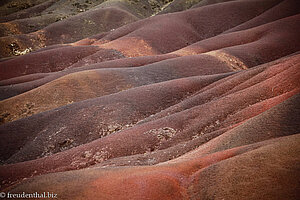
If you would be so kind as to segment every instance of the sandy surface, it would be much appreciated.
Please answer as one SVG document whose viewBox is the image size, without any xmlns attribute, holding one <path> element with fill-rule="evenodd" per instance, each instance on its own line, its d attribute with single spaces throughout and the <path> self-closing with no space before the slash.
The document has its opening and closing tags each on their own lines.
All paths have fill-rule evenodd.
<svg viewBox="0 0 300 200">
<path fill-rule="evenodd" d="M 57 194 L 58 199 L 101 199 L 105 200 L 126 199 L 130 200 L 187 199 L 298 199 L 300 172 L 300 53 L 300 8 L 298 0 L 176 0 L 172 1 L 146 0 L 71 1 L 53 0 L 7 0 L 0 3 L 0 64 L 0 191 L 14 193 L 50 192 Z"/>
</svg>

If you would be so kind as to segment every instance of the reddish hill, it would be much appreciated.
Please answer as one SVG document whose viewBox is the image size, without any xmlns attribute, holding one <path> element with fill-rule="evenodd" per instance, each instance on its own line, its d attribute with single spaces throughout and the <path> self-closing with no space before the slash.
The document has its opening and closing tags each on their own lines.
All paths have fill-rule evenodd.
<svg viewBox="0 0 300 200">
<path fill-rule="evenodd" d="M 300 53 L 299 25 L 300 17 L 299 2 L 294 0 L 259 0 L 147 1 L 115 1 L 95 2 L 71 1 L 65 4 L 61 1 L 28 1 L 26 5 L 31 8 L 22 9 L 21 2 L 9 0 L 0 5 L 0 9 L 8 8 L 1 18 L 1 22 L 10 24 L 1 28 L 2 38 L 1 55 L 10 56 L 12 51 L 23 55 L 1 59 L 0 64 L 0 163 L 0 179 L 1 191 L 13 193 L 54 192 L 59 199 L 265 199 L 298 199 L 299 190 L 300 116 Z M 37 32 L 9 33 L 7 27 L 18 23 L 22 26 L 35 21 L 44 22 L 38 27 L 32 27 Z M 66 11 L 64 21 L 52 22 L 50 17 L 56 17 L 62 10 Z M 97 24 L 82 25 L 83 21 L 93 19 Z M 5 42 L 18 41 L 8 48 Z M 17 5 L 14 9 L 8 10 L 9 5 Z"/>
</svg>

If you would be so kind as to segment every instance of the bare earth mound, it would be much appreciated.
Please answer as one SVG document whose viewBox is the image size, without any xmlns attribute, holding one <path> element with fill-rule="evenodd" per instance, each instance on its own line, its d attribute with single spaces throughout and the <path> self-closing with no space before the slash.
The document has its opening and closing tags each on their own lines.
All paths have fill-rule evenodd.
<svg viewBox="0 0 300 200">
<path fill-rule="evenodd" d="M 300 160 L 300 3 L 296 0 L 131 0 L 85 1 L 35 0 L 5 0 L 0 6 L 0 66 L 0 191 L 4 194 L 40 193 L 49 192 L 57 194 L 58 199 L 126 199 L 130 200 L 187 199 L 299 199 Z"/>
</svg>

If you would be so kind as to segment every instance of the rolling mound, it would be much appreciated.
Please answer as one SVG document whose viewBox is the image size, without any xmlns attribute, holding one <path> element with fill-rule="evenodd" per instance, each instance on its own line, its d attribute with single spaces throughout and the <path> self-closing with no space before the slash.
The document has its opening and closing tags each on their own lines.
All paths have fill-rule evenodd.
<svg viewBox="0 0 300 200">
<path fill-rule="evenodd" d="M 0 41 L 1 46 L 0 79 L 0 191 L 5 193 L 37 193 L 49 192 L 57 194 L 58 199 L 200 199 L 299 199 L 300 133 L 300 8 L 298 0 L 176 0 L 172 1 L 146 0 L 71 1 L 53 0 L 7 0 L 0 3 Z"/>
</svg>

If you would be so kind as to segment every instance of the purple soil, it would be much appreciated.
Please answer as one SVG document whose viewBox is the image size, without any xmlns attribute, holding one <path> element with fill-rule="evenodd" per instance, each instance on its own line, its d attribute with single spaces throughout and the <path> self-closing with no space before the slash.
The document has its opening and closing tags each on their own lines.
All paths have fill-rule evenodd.
<svg viewBox="0 0 300 200">
<path fill-rule="evenodd" d="M 0 180 L 1 192 L 19 193 L 52 192 L 57 194 L 58 199 L 128 199 L 132 200 L 153 199 L 299 199 L 300 107 L 299 1 L 293 0 L 234 0 L 174 1 L 156 0 L 91 2 L 78 1 L 73 7 L 71 1 L 39 1 L 35 4 L 28 0 L 26 5 L 17 0 L 17 4 L 1 15 L 2 22 L 7 24 L 0 29 L 0 33 L 11 34 L 0 39 L 13 45 L 8 48 L 2 45 L 0 55 L 22 54 L 23 49 L 34 48 L 32 52 L 16 57 L 0 59 Z M 43 22 L 37 32 L 25 34 L 12 34 L 10 27 L 20 24 L 18 31 L 29 31 L 20 27 L 35 20 Z M 46 14 L 57 16 L 65 9 L 65 19 L 52 23 Z M 97 20 L 98 25 L 82 24 L 84 20 Z M 85 11 L 78 15 L 83 4 L 90 4 Z M 0 3 L 0 10 L 8 6 L 9 1 Z"/>
</svg>

